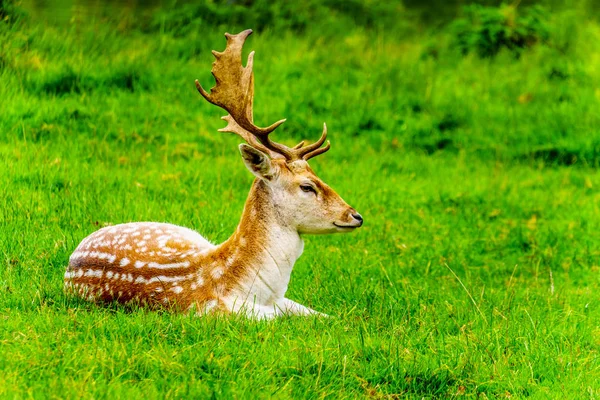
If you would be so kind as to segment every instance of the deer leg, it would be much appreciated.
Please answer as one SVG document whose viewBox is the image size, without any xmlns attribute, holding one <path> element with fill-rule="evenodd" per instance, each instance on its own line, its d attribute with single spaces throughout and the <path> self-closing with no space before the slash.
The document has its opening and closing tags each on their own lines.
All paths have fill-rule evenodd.
<svg viewBox="0 0 600 400">
<path fill-rule="evenodd" d="M 302 305 L 287 298 L 283 298 L 282 300 L 278 301 L 276 305 L 282 314 L 297 315 L 314 315 L 323 316 L 325 317 L 329 315 L 324 314 Z"/>
</svg>

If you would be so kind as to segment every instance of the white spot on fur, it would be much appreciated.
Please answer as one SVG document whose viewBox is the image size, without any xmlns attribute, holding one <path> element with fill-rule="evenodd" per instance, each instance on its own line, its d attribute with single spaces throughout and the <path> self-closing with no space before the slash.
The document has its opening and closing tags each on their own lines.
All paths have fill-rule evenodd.
<svg viewBox="0 0 600 400">
<path fill-rule="evenodd" d="M 183 293 L 183 288 L 180 286 L 176 286 L 170 289 L 169 290 L 177 294 L 181 293 L 182 291 Z"/>
<path fill-rule="evenodd" d="M 101 278 L 103 274 L 103 271 L 101 270 L 97 270 L 89 269 L 85 272 L 84 276 L 89 277 Z"/>
<path fill-rule="evenodd" d="M 221 278 L 224 272 L 222 268 L 218 267 L 216 268 L 215 268 L 211 271 L 211 275 L 215 280 Z"/>
<path fill-rule="evenodd" d="M 188 261 L 184 261 L 186 262 L 175 263 L 161 264 L 156 262 L 152 262 L 148 263 L 148 268 L 161 269 L 169 269 L 182 268 L 186 268 L 190 266 L 190 262 Z"/>
<path fill-rule="evenodd" d="M 179 282 L 184 280 L 188 280 L 192 278 L 194 274 L 188 274 L 190 275 L 180 276 L 157 276 L 153 277 L 147 281 L 147 284 L 151 284 L 157 282 L 164 283 L 171 282 L 175 285 Z"/>
<path fill-rule="evenodd" d="M 129 264 L 130 262 L 130 261 L 127 257 L 123 257 L 125 258 L 122 258 L 120 262 L 120 266 L 123 267 Z"/>
<path fill-rule="evenodd" d="M 145 278 L 141 276 L 138 276 L 135 281 L 134 283 L 139 284 L 147 284 L 147 282 Z"/>
<path fill-rule="evenodd" d="M 144 262 L 137 260 L 139 261 L 135 261 L 134 266 L 137 268 L 141 268 L 146 265 L 146 262 Z"/>
</svg>

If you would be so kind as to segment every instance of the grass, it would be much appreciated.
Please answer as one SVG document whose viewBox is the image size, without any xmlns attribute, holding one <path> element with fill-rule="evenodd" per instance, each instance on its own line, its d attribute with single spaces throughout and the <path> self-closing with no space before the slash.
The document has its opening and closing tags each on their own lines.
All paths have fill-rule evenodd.
<svg viewBox="0 0 600 400">
<path fill-rule="evenodd" d="M 81 239 L 103 225 L 142 220 L 165 221 L 194 228 L 215 243 L 225 240 L 235 229 L 252 179 L 239 158 L 236 138 L 218 133 L 222 112 L 201 99 L 193 84 L 195 77 L 209 87 L 211 50 L 224 48 L 223 32 L 247 27 L 242 13 L 228 27 L 224 21 L 211 27 L 196 17 L 179 27 L 168 8 L 138 26 L 104 18 L 61 24 L 44 24 L 32 17 L 0 25 L 0 379 L 0 398 L 230 397 L 323 398 L 387 397 L 430 398 L 474 397 L 593 398 L 600 396 L 600 301 L 600 228 L 600 113 L 600 25 L 580 11 L 555 11 L 550 22 L 551 40 L 523 49 L 518 56 L 506 49 L 489 59 L 453 49 L 451 30 L 431 29 L 409 22 L 397 8 L 399 23 L 375 25 L 370 17 L 352 26 L 352 15 L 332 11 L 323 26 L 302 25 L 301 21 L 260 30 L 250 38 L 246 50 L 255 49 L 256 119 L 261 126 L 286 116 L 288 120 L 275 135 L 288 143 L 318 137 L 323 120 L 328 123 L 333 150 L 311 162 L 316 172 L 365 217 L 365 226 L 352 235 L 310 236 L 292 277 L 288 297 L 334 316 L 328 319 L 285 318 L 265 323 L 230 317 L 200 318 L 112 306 L 101 307 L 64 296 L 61 279 L 69 256 Z"/>
</svg>

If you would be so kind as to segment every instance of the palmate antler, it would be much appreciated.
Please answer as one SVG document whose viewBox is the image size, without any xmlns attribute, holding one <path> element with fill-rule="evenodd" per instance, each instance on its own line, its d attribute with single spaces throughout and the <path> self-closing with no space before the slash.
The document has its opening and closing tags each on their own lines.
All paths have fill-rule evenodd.
<svg viewBox="0 0 600 400">
<path fill-rule="evenodd" d="M 243 67 L 241 61 L 243 44 L 252 31 L 248 29 L 236 35 L 225 34 L 227 41 L 226 49 L 222 52 L 212 51 L 216 59 L 211 70 L 217 84 L 208 93 L 203 89 L 198 80 L 195 81 L 197 89 L 206 100 L 226 110 L 230 114 L 221 118 L 228 122 L 227 126 L 219 131 L 235 133 L 251 145 L 267 153 L 272 157 L 283 157 L 289 162 L 297 160 L 307 160 L 325 152 L 331 147 L 329 142 L 322 148 L 327 136 L 327 129 L 325 124 L 320 139 L 312 144 L 304 145 L 304 141 L 291 148 L 271 140 L 268 135 L 286 120 L 284 118 L 265 128 L 257 127 L 253 121 L 254 77 L 252 72 L 254 51 L 249 54 L 247 66 Z"/>
</svg>

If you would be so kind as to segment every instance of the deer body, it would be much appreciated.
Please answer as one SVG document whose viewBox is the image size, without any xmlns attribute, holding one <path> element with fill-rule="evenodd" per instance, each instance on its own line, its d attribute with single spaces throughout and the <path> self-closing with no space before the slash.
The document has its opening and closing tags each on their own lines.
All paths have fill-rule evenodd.
<svg viewBox="0 0 600 400">
<path fill-rule="evenodd" d="M 286 309 L 284 296 L 294 262 L 301 253 L 301 239 L 291 240 L 285 250 L 278 246 L 274 250 L 283 250 L 276 256 L 270 257 L 274 251 L 254 245 L 252 240 L 240 235 L 219 246 L 205 246 L 204 240 L 194 240 L 187 229 L 176 225 L 152 223 L 129 223 L 101 229 L 84 240 L 72 255 L 65 278 L 80 295 L 92 300 L 134 302 L 155 308 L 164 306 L 204 313 L 213 309 L 225 312 L 237 312 L 242 310 L 248 314 L 261 317 L 274 315 Z M 241 250 L 231 253 L 229 248 L 234 246 Z"/>
<path fill-rule="evenodd" d="M 171 224 L 147 222 L 122 224 L 103 228 L 84 239 L 71 256 L 65 275 L 65 286 L 80 296 L 95 301 L 134 302 L 152 307 L 171 307 L 203 314 L 208 312 L 241 313 L 254 317 L 269 318 L 287 313 L 305 315 L 318 313 L 285 297 L 293 267 L 303 250 L 302 234 L 349 232 L 362 225 L 362 217 L 313 173 L 306 160 L 328 150 L 329 144 L 322 148 L 326 135 L 326 129 L 319 141 L 310 145 L 300 144 L 292 148 L 270 141 L 267 135 L 279 125 L 281 121 L 268 128 L 259 128 L 253 125 L 251 116 L 253 85 L 251 53 L 247 68 L 242 68 L 241 79 L 235 72 L 241 56 L 241 46 L 251 31 L 245 31 L 238 35 L 227 35 L 228 45 L 225 53 L 215 53 L 217 60 L 212 69 L 218 83 L 209 96 L 197 83 L 198 89 L 205 98 L 229 111 L 225 131 L 234 132 L 250 143 L 240 145 L 240 151 L 245 165 L 256 177 L 245 205 L 241 221 L 232 236 L 220 245 L 213 245 L 195 231 Z M 233 76 L 232 82 L 221 76 L 222 70 Z M 223 87 L 230 92 L 223 98 Z"/>
</svg>

